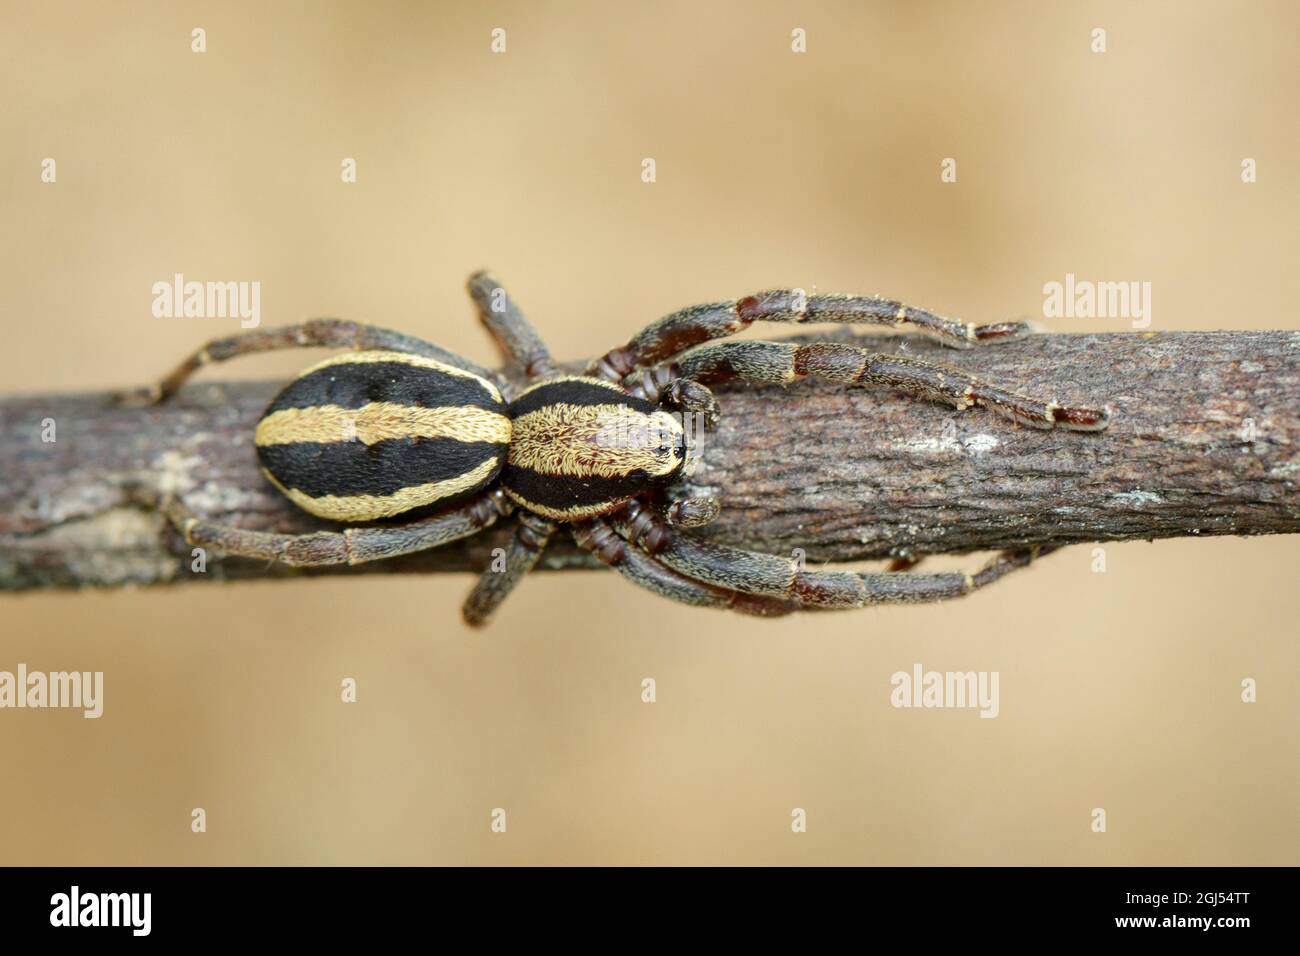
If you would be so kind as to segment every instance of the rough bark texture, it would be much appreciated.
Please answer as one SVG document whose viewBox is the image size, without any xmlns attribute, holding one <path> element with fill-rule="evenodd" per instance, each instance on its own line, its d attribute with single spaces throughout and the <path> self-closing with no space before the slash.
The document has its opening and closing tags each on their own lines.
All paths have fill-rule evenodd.
<svg viewBox="0 0 1300 956">
<path fill-rule="evenodd" d="M 775 553 L 805 548 L 810 562 L 1001 548 L 1016 545 L 1226 534 L 1296 533 L 1300 522 L 1300 332 L 1045 335 L 958 353 L 910 338 L 858 336 L 842 333 L 800 338 L 857 342 L 882 351 L 906 350 L 1069 403 L 1109 405 L 1114 415 L 1110 429 L 1098 435 L 1021 428 L 980 409 L 964 411 L 894 395 L 804 381 L 787 388 L 721 390 L 723 422 L 705 438 L 700 466 L 683 490 L 720 495 L 724 510 L 717 522 L 694 533 L 719 541 Z M 126 503 L 122 489 L 132 481 L 177 491 L 201 515 L 249 528 L 307 532 L 325 525 L 295 509 L 260 476 L 251 440 L 254 425 L 280 383 L 197 384 L 155 408 L 117 408 L 107 394 L 34 396 L 0 400 L 0 590 L 406 571 L 459 571 L 484 567 L 506 528 L 433 552 L 352 568 L 299 571 L 241 559 L 210 560 L 207 574 L 190 573 L 190 550 L 159 516 Z M 593 566 L 566 538 L 552 545 L 542 564 L 549 568 Z M 43 441 L 46 420 L 54 420 L 56 441 Z"/>
</svg>

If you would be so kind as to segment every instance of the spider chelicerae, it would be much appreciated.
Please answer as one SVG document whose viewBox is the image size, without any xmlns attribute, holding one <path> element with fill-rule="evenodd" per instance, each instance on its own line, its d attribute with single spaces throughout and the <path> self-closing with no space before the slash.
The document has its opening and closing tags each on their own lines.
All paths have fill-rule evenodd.
<svg viewBox="0 0 1300 956">
<path fill-rule="evenodd" d="M 1025 322 L 971 325 L 878 297 L 804 294 L 798 290 L 775 291 L 675 311 L 589 364 L 581 375 L 562 375 L 539 336 L 500 285 L 486 273 L 476 273 L 467 284 L 480 316 L 524 388 L 447 350 L 397 331 L 336 319 L 319 319 L 217 339 L 190 356 L 148 394 L 149 401 L 164 401 L 203 365 L 268 350 L 305 346 L 349 349 L 308 369 L 277 395 L 258 424 L 254 439 L 264 473 L 291 501 L 311 514 L 347 525 L 341 530 L 299 534 L 258 532 L 207 522 L 170 494 L 156 502 L 189 543 L 232 555 L 275 560 L 298 566 L 360 563 L 425 550 L 467 537 L 513 515 L 517 522 L 501 568 L 484 571 L 462 609 L 467 623 L 483 624 L 540 556 L 560 525 L 567 525 L 577 544 L 639 586 L 681 602 L 769 616 L 800 610 L 942 600 L 965 595 L 1028 563 L 1048 548 L 1003 551 L 974 574 L 805 570 L 797 559 L 742 550 L 698 539 L 687 531 L 716 518 L 720 506 L 714 498 L 672 498 L 667 489 L 686 467 L 689 452 L 686 414 L 716 424 L 718 405 L 708 386 L 719 383 L 784 384 L 806 376 L 844 384 L 882 387 L 964 408 L 979 404 L 1030 427 L 1097 431 L 1108 424 L 1105 410 L 1065 406 L 1019 393 L 948 367 L 841 343 L 718 342 L 757 321 L 866 323 L 915 329 L 960 349 L 1025 334 Z M 421 516 L 401 523 L 373 523 L 413 512 Z"/>
</svg>

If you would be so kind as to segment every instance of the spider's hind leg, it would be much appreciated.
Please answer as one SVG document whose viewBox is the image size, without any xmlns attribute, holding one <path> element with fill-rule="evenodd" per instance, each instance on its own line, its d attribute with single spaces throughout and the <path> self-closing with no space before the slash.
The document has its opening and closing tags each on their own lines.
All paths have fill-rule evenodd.
<svg viewBox="0 0 1300 956">
<path fill-rule="evenodd" d="M 677 375 L 708 384 L 736 381 L 748 384 L 787 384 L 805 376 L 848 385 L 862 385 L 895 389 L 919 397 L 947 402 L 961 409 L 979 404 L 1029 427 L 1097 431 L 1108 425 L 1108 413 L 1103 409 L 1061 405 L 1055 401 L 1033 397 L 954 368 L 899 355 L 879 353 L 849 344 L 821 342 L 801 345 L 787 342 L 747 341 L 703 345 L 690 350 L 655 371 L 662 377 Z"/>
<path fill-rule="evenodd" d="M 445 349 L 398 331 L 337 318 L 319 318 L 296 324 L 255 330 L 213 340 L 187 357 L 158 383 L 146 389 L 122 394 L 118 400 L 124 404 L 135 405 L 161 402 L 176 393 L 184 382 L 204 366 L 247 355 L 276 350 L 320 347 L 394 351 L 431 358 L 470 372 L 491 381 L 496 381 L 491 372 Z"/>
<path fill-rule="evenodd" d="M 188 544 L 211 549 L 225 555 L 270 560 L 297 567 L 357 564 L 427 550 L 472 535 L 496 522 L 498 518 L 511 512 L 513 505 L 498 489 L 455 510 L 399 525 L 350 527 L 343 530 L 295 534 L 254 531 L 208 521 L 196 515 L 175 496 L 167 495 L 160 499 L 137 491 L 134 496 L 140 503 L 157 507 L 180 532 Z"/>
<path fill-rule="evenodd" d="M 504 566 L 499 571 L 490 565 L 482 574 L 462 607 L 462 617 L 471 626 L 483 626 L 522 578 L 535 566 L 556 528 L 556 524 L 525 511 L 519 513 L 519 520 L 504 559 Z"/>
</svg>

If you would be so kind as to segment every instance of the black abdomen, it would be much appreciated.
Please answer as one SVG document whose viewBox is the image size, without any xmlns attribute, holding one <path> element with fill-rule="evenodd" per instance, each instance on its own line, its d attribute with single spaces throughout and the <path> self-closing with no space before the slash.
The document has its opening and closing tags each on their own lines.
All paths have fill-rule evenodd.
<svg viewBox="0 0 1300 956">
<path fill-rule="evenodd" d="M 482 378 L 431 359 L 396 352 L 368 351 L 338 355 L 304 372 L 274 399 L 257 427 L 255 442 L 265 474 L 296 504 L 317 516 L 344 522 L 358 522 L 395 515 L 426 505 L 450 504 L 475 494 L 496 478 L 504 464 L 512 430 L 498 389 Z"/>
</svg>

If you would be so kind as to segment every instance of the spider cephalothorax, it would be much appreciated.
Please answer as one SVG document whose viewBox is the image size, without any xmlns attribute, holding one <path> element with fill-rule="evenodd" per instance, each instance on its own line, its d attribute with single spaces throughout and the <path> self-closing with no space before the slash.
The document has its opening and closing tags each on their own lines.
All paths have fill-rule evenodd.
<svg viewBox="0 0 1300 956">
<path fill-rule="evenodd" d="M 886 387 L 964 407 L 980 404 L 1030 427 L 1098 430 L 1107 426 L 1106 412 L 1029 397 L 949 368 L 841 343 L 711 342 L 759 320 L 861 322 L 913 327 L 957 348 L 1026 332 L 1021 322 L 972 326 L 876 297 L 810 296 L 782 290 L 675 312 L 590 364 L 583 375 L 561 375 L 538 336 L 499 285 L 482 272 L 469 281 L 480 315 L 525 387 L 429 343 L 390 330 L 327 318 L 220 339 L 188 358 L 153 391 L 162 401 L 201 365 L 259 351 L 300 346 L 342 347 L 351 350 L 310 367 L 277 395 L 256 427 L 255 444 L 266 477 L 301 509 L 349 527 L 303 535 L 252 532 L 203 522 L 172 496 L 161 507 L 191 542 L 233 554 L 307 565 L 358 563 L 428 549 L 478 532 L 506 516 L 518 517 L 504 566 L 485 571 L 463 610 L 470 623 L 483 623 L 540 555 L 560 523 L 569 526 L 578 544 L 637 584 L 685 603 L 771 615 L 806 608 L 857 607 L 884 602 L 929 601 L 961 596 L 1027 563 L 1046 549 L 1003 552 L 975 574 L 806 570 L 793 558 L 744 551 L 698 540 L 683 530 L 711 521 L 720 508 L 716 499 L 671 498 L 670 486 L 686 467 L 689 445 L 683 414 L 712 423 L 719 412 L 707 385 L 723 382 L 782 385 L 805 375 L 850 385 Z M 421 516 L 403 523 L 365 524 L 410 513 Z"/>
<path fill-rule="evenodd" d="M 665 485 L 680 473 L 686 461 L 685 428 L 676 416 L 606 380 L 591 377 L 563 376 L 545 380 L 528 388 L 509 404 L 513 433 L 501 485 L 519 506 L 553 520 L 570 522 L 610 513 L 631 499 Z"/>
</svg>

